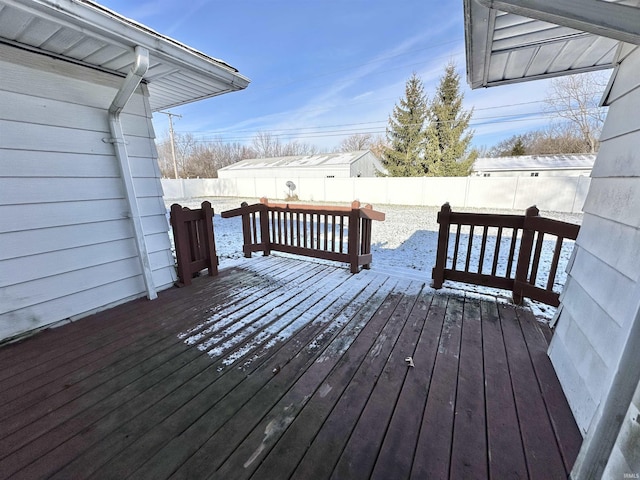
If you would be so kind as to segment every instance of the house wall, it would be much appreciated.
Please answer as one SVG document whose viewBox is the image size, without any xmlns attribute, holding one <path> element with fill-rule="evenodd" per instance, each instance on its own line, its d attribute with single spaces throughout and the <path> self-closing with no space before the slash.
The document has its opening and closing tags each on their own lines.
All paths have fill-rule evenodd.
<svg viewBox="0 0 640 480">
<path fill-rule="evenodd" d="M 636 389 L 631 403 L 627 411 L 620 431 L 608 461 L 602 478 L 638 478 L 640 475 L 640 381 Z"/>
<path fill-rule="evenodd" d="M 107 110 L 123 79 L 83 67 L 0 44 L 0 182 L 0 339 L 6 339 L 43 326 L 89 313 L 146 294 L 124 190 L 112 144 L 104 141 L 110 137 Z M 122 115 L 123 124 L 155 286 L 159 290 L 170 286 L 175 279 L 155 146 L 147 90 L 142 85 Z"/>
<path fill-rule="evenodd" d="M 622 62 L 608 98 L 609 110 L 601 138 L 601 147 L 592 172 L 591 186 L 584 205 L 584 218 L 574 253 L 574 259 L 563 294 L 556 330 L 548 352 L 581 431 L 588 436 L 598 418 L 598 408 L 606 397 L 640 306 L 640 149 L 640 118 L 637 114 L 640 108 L 640 49 L 637 49 Z"/>
</svg>

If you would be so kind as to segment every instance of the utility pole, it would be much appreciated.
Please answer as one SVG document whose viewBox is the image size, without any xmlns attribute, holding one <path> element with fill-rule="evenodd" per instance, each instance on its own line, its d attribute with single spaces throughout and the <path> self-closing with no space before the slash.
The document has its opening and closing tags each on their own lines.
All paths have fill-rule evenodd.
<svg viewBox="0 0 640 480">
<path fill-rule="evenodd" d="M 171 145 L 171 149 L 174 171 L 175 179 L 178 179 L 178 174 L 176 158 L 175 153 L 175 144 L 173 124 L 172 117 L 182 118 L 182 115 L 174 114 L 170 112 L 159 111 L 158 113 L 164 114 L 168 116 L 169 120 L 170 141 Z"/>
</svg>

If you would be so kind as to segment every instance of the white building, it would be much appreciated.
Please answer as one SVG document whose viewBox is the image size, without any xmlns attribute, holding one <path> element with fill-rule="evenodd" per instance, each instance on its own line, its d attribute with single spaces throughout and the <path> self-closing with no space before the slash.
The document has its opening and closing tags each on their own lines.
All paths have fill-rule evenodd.
<svg viewBox="0 0 640 480">
<path fill-rule="evenodd" d="M 610 67 L 614 69 L 602 103 L 610 108 L 600 139 L 601 145 L 592 171 L 590 187 L 584 206 L 584 218 L 565 287 L 549 354 L 584 439 L 581 450 L 570 476 L 575 479 L 620 478 L 637 476 L 640 472 L 640 249 L 640 77 L 640 4 L 638 0 L 613 1 L 591 0 L 558 0 L 543 2 L 536 0 L 464 0 L 468 80 L 473 89 Z"/>
<path fill-rule="evenodd" d="M 156 297 L 156 292 L 171 286 L 176 278 L 170 246 L 151 117 L 151 112 L 246 88 L 248 80 L 228 65 L 86 0 L 0 0 L 0 340 L 11 338 L 57 322 L 75 318 L 140 296 Z"/>
<path fill-rule="evenodd" d="M 379 159 L 369 150 L 361 151 L 301 156 L 293 156 L 258 159 L 246 159 L 218 170 L 218 178 L 277 178 L 281 179 L 304 178 L 338 178 L 361 177 L 374 177 L 386 171 Z"/>
<path fill-rule="evenodd" d="M 519 176 L 535 177 L 562 176 L 590 176 L 596 157 L 596 154 L 573 154 L 571 155 L 529 155 L 488 158 L 477 158 L 472 169 L 472 176 L 494 177 Z"/>
</svg>

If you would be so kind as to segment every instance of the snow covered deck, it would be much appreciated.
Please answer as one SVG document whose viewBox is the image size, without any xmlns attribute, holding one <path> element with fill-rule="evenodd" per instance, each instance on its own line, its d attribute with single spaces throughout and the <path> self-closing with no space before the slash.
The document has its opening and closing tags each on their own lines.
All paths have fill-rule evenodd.
<svg viewBox="0 0 640 480">
<path fill-rule="evenodd" d="M 351 276 L 346 268 L 272 256 L 251 259 L 212 278 L 196 278 L 191 287 L 163 292 L 156 301 L 138 300 L 0 349 L 0 477 L 105 478 L 298 478 L 566 478 L 582 440 L 546 354 L 549 333 L 528 311 L 492 301 L 437 294 L 424 284 L 369 271 Z"/>
</svg>

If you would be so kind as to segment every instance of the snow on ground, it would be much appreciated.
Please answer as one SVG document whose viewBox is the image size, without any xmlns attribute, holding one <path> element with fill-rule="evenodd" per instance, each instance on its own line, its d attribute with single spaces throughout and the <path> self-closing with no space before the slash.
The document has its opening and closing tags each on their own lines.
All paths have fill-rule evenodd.
<svg viewBox="0 0 640 480">
<path fill-rule="evenodd" d="M 372 251 L 373 257 L 372 270 L 395 276 L 422 281 L 429 284 L 431 280 L 431 272 L 435 262 L 438 232 L 437 215 L 439 208 L 434 207 L 387 205 L 374 205 L 374 209 L 384 212 L 387 216 L 385 222 L 374 222 L 372 229 Z M 214 211 L 214 226 L 216 246 L 221 268 L 227 268 L 243 261 L 241 217 L 224 219 L 219 215 L 222 211 L 238 208 L 243 200 L 250 204 L 257 203 L 259 199 L 229 198 L 221 197 L 184 199 L 176 203 L 191 208 L 198 208 L 203 200 L 211 201 Z M 502 290 L 447 281 L 445 285 L 445 291 L 455 291 L 466 295 L 494 297 L 506 301 L 510 298 L 510 292 Z M 561 255 L 555 289 L 559 291 L 566 278 L 565 268 L 572 250 L 573 242 L 565 242 Z M 553 255 L 553 246 L 545 242 L 542 253 L 539 277 L 545 278 L 544 272 L 549 270 Z M 563 221 L 580 224 L 582 220 L 582 214 L 574 214 L 542 211 L 540 215 Z M 552 318 L 556 309 L 546 305 L 528 301 L 536 316 L 547 319 Z M 480 236 L 475 232 L 470 265 L 478 265 L 480 253 Z M 470 209 L 466 208 L 459 211 L 479 213 L 493 213 L 524 214 L 520 211 L 489 209 Z M 466 250 L 461 250 L 458 255 L 460 263 L 466 259 Z M 490 271 L 490 259 L 485 258 L 485 263 Z M 510 242 L 510 237 L 503 237 L 502 242 Z M 487 252 L 492 251 L 492 247 L 488 246 Z M 468 230 L 463 230 L 463 234 L 468 234 Z M 489 231 L 490 239 L 493 232 Z M 337 203 L 333 205 L 347 205 Z"/>
</svg>

